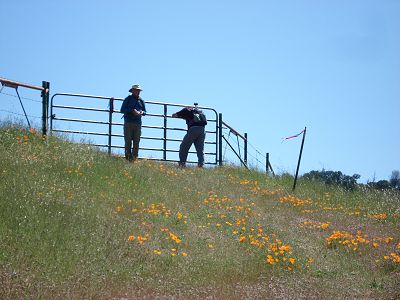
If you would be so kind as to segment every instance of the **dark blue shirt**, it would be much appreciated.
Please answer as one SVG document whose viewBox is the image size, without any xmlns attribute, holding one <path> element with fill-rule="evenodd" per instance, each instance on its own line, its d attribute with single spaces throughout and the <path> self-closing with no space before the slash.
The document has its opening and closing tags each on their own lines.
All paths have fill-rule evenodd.
<svg viewBox="0 0 400 300">
<path fill-rule="evenodd" d="M 129 95 L 129 96 L 125 98 L 121 106 L 120 112 L 124 114 L 124 121 L 128 123 L 142 124 L 142 119 L 141 121 L 142 116 L 140 115 L 135 116 L 133 113 L 134 108 L 135 109 L 139 112 L 146 112 L 145 103 L 140 97 L 138 98 L 132 95 Z"/>
</svg>

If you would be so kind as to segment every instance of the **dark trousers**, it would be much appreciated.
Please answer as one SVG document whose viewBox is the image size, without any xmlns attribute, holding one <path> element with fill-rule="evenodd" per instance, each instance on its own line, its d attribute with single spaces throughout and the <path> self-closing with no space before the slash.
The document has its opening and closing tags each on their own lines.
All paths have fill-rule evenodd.
<svg viewBox="0 0 400 300">
<path fill-rule="evenodd" d="M 125 151 L 125 158 L 129 160 L 134 160 L 138 157 L 139 145 L 141 134 L 141 124 L 129 123 L 125 122 L 124 125 L 124 129 Z"/>
<path fill-rule="evenodd" d="M 184 166 L 186 162 L 189 150 L 192 144 L 194 143 L 198 159 L 198 166 L 201 167 L 204 165 L 204 148 L 205 136 L 206 136 L 205 132 L 205 128 L 201 126 L 193 126 L 188 129 L 187 133 L 184 137 L 180 146 L 179 156 L 180 162 L 179 164 Z"/>
</svg>

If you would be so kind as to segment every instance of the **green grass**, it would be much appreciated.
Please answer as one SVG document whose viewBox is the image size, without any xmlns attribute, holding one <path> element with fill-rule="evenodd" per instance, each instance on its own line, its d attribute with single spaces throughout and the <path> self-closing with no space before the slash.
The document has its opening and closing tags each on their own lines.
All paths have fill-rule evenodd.
<svg viewBox="0 0 400 300">
<path fill-rule="evenodd" d="M 0 299 L 30 298 L 67 299 L 155 298 L 159 297 L 187 299 L 211 297 L 221 299 L 307 299 L 311 298 L 326 299 L 394 299 L 400 297 L 400 234 L 399 230 L 400 210 L 400 196 L 396 192 L 369 190 L 346 191 L 340 188 L 299 180 L 295 194 L 290 191 L 293 183 L 290 177 L 269 177 L 257 172 L 234 167 L 196 168 L 178 169 L 175 165 L 144 160 L 133 164 L 85 146 L 50 136 L 46 144 L 38 133 L 30 132 L 15 125 L 4 125 L 0 130 Z M 333 231 L 341 231 L 336 237 L 332 237 Z"/>
</svg>

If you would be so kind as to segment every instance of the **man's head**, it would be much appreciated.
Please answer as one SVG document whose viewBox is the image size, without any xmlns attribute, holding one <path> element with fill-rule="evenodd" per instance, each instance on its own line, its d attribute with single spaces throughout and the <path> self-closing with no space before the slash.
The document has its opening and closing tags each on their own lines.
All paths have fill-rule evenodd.
<svg viewBox="0 0 400 300">
<path fill-rule="evenodd" d="M 134 84 L 136 85 L 133 85 L 129 91 L 130 92 L 135 96 L 138 97 L 140 93 L 142 90 L 138 84 Z"/>
</svg>

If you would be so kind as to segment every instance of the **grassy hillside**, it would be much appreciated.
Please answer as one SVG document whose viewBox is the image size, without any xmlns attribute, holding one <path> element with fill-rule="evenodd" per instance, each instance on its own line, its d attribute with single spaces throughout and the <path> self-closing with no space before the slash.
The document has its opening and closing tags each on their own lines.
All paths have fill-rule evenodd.
<svg viewBox="0 0 400 300">
<path fill-rule="evenodd" d="M 177 169 L 175 165 L 149 161 L 142 161 L 132 164 L 86 147 L 51 137 L 46 145 L 39 133 L 11 126 L 3 126 L 0 130 L 0 299 L 28 298 L 91 299 L 175 298 L 260 299 L 393 299 L 400 298 L 400 198 L 398 193 L 361 190 L 350 192 L 300 180 L 295 195 L 291 191 L 292 182 L 289 178 L 279 177 L 271 178 L 259 173 L 231 167 Z"/>
</svg>

